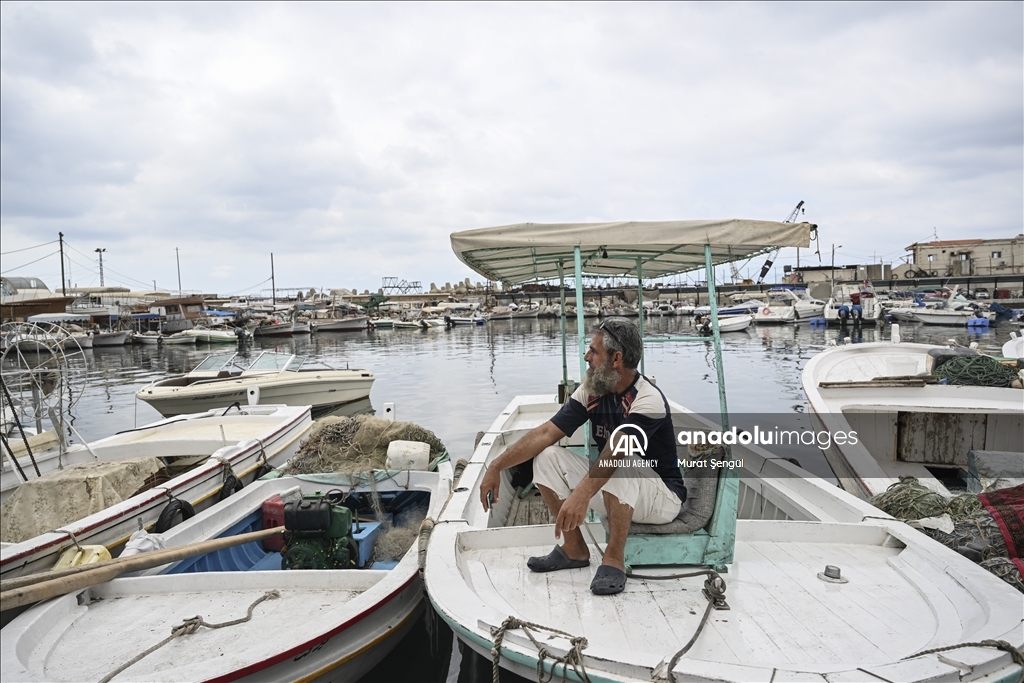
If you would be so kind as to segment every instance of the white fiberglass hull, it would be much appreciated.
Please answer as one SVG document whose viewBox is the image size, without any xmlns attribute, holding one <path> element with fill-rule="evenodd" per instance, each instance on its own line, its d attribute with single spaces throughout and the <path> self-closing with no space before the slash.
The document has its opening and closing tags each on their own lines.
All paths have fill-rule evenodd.
<svg viewBox="0 0 1024 683">
<path fill-rule="evenodd" d="M 98 332 L 93 334 L 92 338 L 94 347 L 117 346 L 123 346 L 128 340 L 129 331 L 116 331 L 114 332 Z"/>
<path fill-rule="evenodd" d="M 942 348 L 924 344 L 878 342 L 840 346 L 828 349 L 810 359 L 802 373 L 802 382 L 816 427 L 836 433 L 854 431 L 858 436 L 856 443 L 831 441 L 822 451 L 845 490 L 866 499 L 883 492 L 901 476 L 913 476 L 945 496 L 952 495 L 926 467 L 949 467 L 967 469 L 969 450 L 1021 451 L 1019 436 L 1024 425 L 1024 393 L 1020 389 L 930 384 L 915 377 L 925 372 L 928 350 Z"/>
<path fill-rule="evenodd" d="M 250 407 L 223 416 L 220 411 L 188 420 L 167 421 L 157 424 L 165 427 L 134 430 L 114 441 L 104 454 L 113 459 L 137 455 L 141 451 L 159 457 L 210 456 L 204 463 L 173 478 L 160 486 L 138 494 L 94 514 L 64 525 L 59 532 L 49 532 L 19 543 L 5 545 L 0 553 L 0 576 L 5 579 L 48 570 L 55 564 L 61 552 L 74 544 L 66 531 L 73 533 L 80 544 L 103 545 L 111 549 L 118 549 L 138 527 L 139 519 L 147 527 L 154 525 L 172 495 L 201 509 L 211 505 L 224 482 L 224 463 L 228 464 L 236 477 L 247 483 L 264 460 L 273 467 L 282 464 L 297 451 L 299 441 L 312 425 L 309 408 L 267 405 Z"/>
<path fill-rule="evenodd" d="M 246 405 L 249 399 L 249 389 L 258 388 L 258 403 L 294 406 L 308 405 L 316 409 L 352 402 L 369 396 L 374 379 L 373 373 L 361 370 L 324 370 L 319 371 L 285 372 L 272 375 L 258 375 L 200 381 L 186 386 L 174 386 L 175 379 L 160 381 L 142 388 L 136 396 L 148 403 L 166 417 L 181 414 L 231 406 L 236 402 Z"/>
<path fill-rule="evenodd" d="M 796 312 L 794 306 L 765 306 L 758 310 L 754 315 L 754 322 L 761 324 L 783 324 L 796 322 Z"/>
<path fill-rule="evenodd" d="M 363 330 L 367 328 L 369 321 L 368 316 L 357 316 L 349 318 L 333 320 L 313 321 L 313 328 L 315 332 L 327 332 L 358 331 Z"/>
<path fill-rule="evenodd" d="M 991 647 L 912 657 L 923 649 L 990 638 L 1007 640 L 1019 648 L 1024 641 L 1021 619 L 1024 596 L 982 568 L 898 521 L 757 447 L 734 450 L 745 462 L 741 479 L 735 560 L 724 575 L 729 611 L 713 611 L 691 648 L 673 667 L 675 681 L 856 681 L 871 680 L 930 681 L 945 675 L 951 680 L 1010 680 L 1017 670 L 1007 654 Z M 509 617 L 542 626 L 533 631 L 547 653 L 545 658 L 521 628 L 507 628 L 500 650 L 499 666 L 533 680 L 540 664 L 546 676 L 552 671 L 552 657 L 564 657 L 572 646 L 567 637 L 546 631 L 551 628 L 582 639 L 582 666 L 590 681 L 644 681 L 665 679 L 657 673 L 698 630 L 707 602 L 701 593 L 704 576 L 665 580 L 628 579 L 624 593 L 597 597 L 588 590 L 600 557 L 594 548 L 588 568 L 537 574 L 525 568 L 526 557 L 548 553 L 555 542 L 553 526 L 503 526 L 516 495 L 505 472 L 495 509 L 485 514 L 478 500 L 479 481 L 488 464 L 530 428 L 543 422 L 560 407 L 553 397 L 518 397 L 486 431 L 435 527 L 427 551 L 425 585 L 434 607 L 464 643 L 489 659 L 496 631 Z M 849 583 L 835 584 L 817 578 L 827 564 L 837 564 Z M 644 574 L 665 575 L 696 569 L 669 566 L 637 569 Z M 599 523 L 588 526 L 600 543 L 607 537 Z M 980 666 L 958 666 L 977 657 Z M 580 680 L 570 666 L 568 679 Z M 673 404 L 673 414 L 687 411 Z"/>
<path fill-rule="evenodd" d="M 223 571 L 165 574 L 173 565 L 146 571 L 147 576 L 119 579 L 35 606 L 9 624 L 0 647 L 6 681 L 65 681 L 98 680 L 165 638 L 172 627 L 197 614 L 214 623 L 245 616 L 250 604 L 274 590 L 278 595 L 255 606 L 250 621 L 215 630 L 204 628 L 172 641 L 128 667 L 116 680 L 179 681 L 214 680 L 355 682 L 363 676 L 399 643 L 421 613 L 423 594 L 418 566 L 418 547 L 415 541 L 393 569 Z M 165 534 L 168 547 L 217 537 L 258 511 L 264 500 L 298 484 L 305 495 L 330 487 L 322 474 L 307 478 L 285 478 L 261 482 Z M 451 488 L 451 467 L 444 463 L 443 474 L 416 471 L 403 476 L 401 484 L 390 478 L 376 485 L 381 494 L 401 488 L 430 493 L 428 517 L 436 517 Z M 94 654 L 83 659 L 84 649 Z"/>
<path fill-rule="evenodd" d="M 913 312 L 914 319 L 926 325 L 936 325 L 961 327 L 966 326 L 974 319 L 986 319 L 991 322 L 994 318 L 994 314 L 985 314 L 981 316 L 976 315 L 974 311 L 950 311 L 938 310 L 918 309 Z"/>
</svg>

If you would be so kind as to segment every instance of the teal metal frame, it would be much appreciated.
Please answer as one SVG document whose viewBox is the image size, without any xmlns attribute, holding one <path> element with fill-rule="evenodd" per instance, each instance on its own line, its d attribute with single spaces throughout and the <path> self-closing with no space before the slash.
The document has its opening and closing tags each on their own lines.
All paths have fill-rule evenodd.
<svg viewBox="0 0 1024 683">
<path fill-rule="evenodd" d="M 703 528 L 690 534 L 658 535 L 631 534 L 626 538 L 625 559 L 627 566 L 660 565 L 707 565 L 724 572 L 734 558 L 738 504 L 739 472 L 725 468 L 720 472 L 715 506 L 710 522 Z M 708 276 L 708 290 L 713 332 L 712 341 L 714 350 L 722 430 L 728 430 L 729 423 L 718 311 L 711 247 L 707 243 L 704 247 L 705 265 Z M 584 335 L 582 264 L 580 246 L 575 246 L 574 251 L 578 344 L 581 382 L 586 370 L 585 355 L 588 342 Z M 643 342 L 708 342 L 707 337 L 644 337 L 642 258 L 636 257 L 638 287 L 639 329 Z M 566 327 L 563 278 L 562 294 L 563 382 L 567 379 L 567 364 L 565 359 Z M 584 425 L 585 441 L 585 453 L 591 458 L 589 423 Z M 725 445 L 726 457 L 731 457 L 731 449 Z M 644 375 L 644 359 L 642 355 L 640 371 Z M 562 277 L 562 268 L 559 262 L 559 272 Z"/>
</svg>

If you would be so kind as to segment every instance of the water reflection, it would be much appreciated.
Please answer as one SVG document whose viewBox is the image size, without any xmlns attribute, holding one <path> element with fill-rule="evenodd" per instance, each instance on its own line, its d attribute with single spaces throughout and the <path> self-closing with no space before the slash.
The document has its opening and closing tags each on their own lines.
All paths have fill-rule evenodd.
<svg viewBox="0 0 1024 683">
<path fill-rule="evenodd" d="M 414 421 L 436 432 L 455 457 L 469 457 L 476 432 L 487 427 L 515 394 L 555 394 L 562 375 L 561 338 L 558 320 L 528 319 L 453 328 L 405 329 L 311 335 L 257 341 L 238 350 L 248 358 L 264 350 L 305 355 L 333 366 L 370 369 L 377 377 L 369 400 L 379 409 L 385 402 L 395 402 L 397 419 Z M 804 421 L 807 407 L 799 376 L 807 360 L 834 341 L 853 334 L 836 328 L 811 328 L 806 325 L 762 326 L 723 335 L 723 351 L 729 410 L 734 413 L 787 413 Z M 135 392 L 150 381 L 189 371 L 208 354 L 225 350 L 223 346 L 138 346 L 86 349 L 81 360 L 85 367 L 82 397 L 74 409 L 76 427 L 86 439 L 96 439 L 161 418 L 149 405 L 135 400 Z M 670 397 L 694 411 L 716 414 L 719 408 L 713 350 L 711 342 L 648 344 L 644 369 Z M 1007 325 L 969 335 L 967 329 L 934 327 L 912 324 L 900 326 L 906 342 L 944 343 L 952 338 L 965 345 L 975 339 L 983 351 L 998 353 L 1011 328 Z M 688 318 L 665 317 L 645 321 L 645 334 L 693 334 Z M 574 379 L 579 377 L 575 321 L 568 321 L 568 372 Z M 860 329 L 856 340 L 866 342 L 889 338 L 889 327 Z M 598 320 L 586 319 L 585 330 L 588 338 Z"/>
</svg>

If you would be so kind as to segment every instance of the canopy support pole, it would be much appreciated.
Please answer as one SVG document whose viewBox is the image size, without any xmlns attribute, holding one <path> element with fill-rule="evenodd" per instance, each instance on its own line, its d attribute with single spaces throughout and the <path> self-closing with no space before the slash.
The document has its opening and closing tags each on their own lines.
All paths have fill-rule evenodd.
<svg viewBox="0 0 1024 683">
<path fill-rule="evenodd" d="M 567 333 L 566 310 L 565 285 L 563 263 L 560 259 L 558 262 L 558 270 L 560 285 L 559 289 L 560 293 L 560 318 L 561 340 L 562 363 L 563 381 L 562 379 L 563 392 L 567 391 L 568 385 L 567 360 Z"/>
<path fill-rule="evenodd" d="M 578 354 L 580 366 L 580 382 L 582 385 L 586 372 L 586 366 L 585 355 L 588 344 L 584 330 L 584 318 L 582 314 L 583 294 L 581 249 L 579 245 L 575 245 L 574 252 L 575 289 L 576 291 L 577 313 Z M 584 426 L 585 450 L 588 460 L 591 455 L 590 427 L 589 420 Z"/>
<path fill-rule="evenodd" d="M 643 286 L 642 263 L 641 257 L 636 257 L 636 268 L 638 283 L 638 293 L 639 329 L 640 336 L 642 341 L 644 334 L 644 318 L 643 295 Z M 640 375 L 645 374 L 645 360 L 642 352 L 640 363 Z"/>
</svg>

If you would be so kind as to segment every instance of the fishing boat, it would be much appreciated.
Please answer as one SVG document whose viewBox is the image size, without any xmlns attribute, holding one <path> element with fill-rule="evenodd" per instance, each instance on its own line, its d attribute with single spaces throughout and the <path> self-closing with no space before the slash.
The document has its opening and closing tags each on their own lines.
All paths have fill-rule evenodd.
<svg viewBox="0 0 1024 683">
<path fill-rule="evenodd" d="M 265 320 L 253 329 L 253 337 L 293 336 L 293 322 L 289 321 L 269 320 Z"/>
<path fill-rule="evenodd" d="M 32 488 L 23 483 L 5 505 L 5 515 L 20 515 L 19 510 L 28 509 L 18 529 L 22 535 L 33 528 L 39 528 L 38 534 L 21 541 L 5 543 L 0 554 L 0 576 L 5 579 L 50 570 L 65 549 L 98 544 L 115 554 L 139 526 L 151 528 L 164 517 L 173 518 L 184 502 L 199 511 L 213 504 L 232 478 L 247 484 L 262 466 L 280 466 L 297 451 L 298 443 L 312 425 L 309 406 L 262 405 L 220 410 L 161 422 L 113 437 L 108 446 L 97 451 L 95 460 L 104 472 L 94 477 L 85 466 L 54 472 L 63 476 L 52 488 L 45 477 L 30 480 Z M 115 477 L 144 490 L 110 497 Z M 162 483 L 144 472 L 168 469 L 172 476 Z M 90 514 L 74 516 L 75 510 L 88 506 L 101 507 Z M 68 509 L 69 490 L 75 492 L 78 508 Z M 108 465 L 131 460 L 123 471 Z M 139 455 L 159 461 L 138 463 Z M 10 517 L 3 521 L 5 531 L 10 531 Z M 73 474 L 77 483 L 70 484 Z"/>
<path fill-rule="evenodd" d="M 1024 598 L 1006 583 L 951 550 L 755 444 L 723 447 L 731 465 L 703 478 L 687 469 L 688 514 L 667 525 L 632 525 L 625 547 L 626 564 L 634 569 L 622 594 L 596 597 L 589 589 L 596 566 L 545 573 L 527 571 L 526 558 L 547 553 L 555 539 L 552 524 L 522 524 L 520 510 L 532 508 L 527 490 L 514 488 L 508 470 L 502 472 L 499 494 L 487 513 L 480 503 L 479 485 L 489 463 L 560 408 L 557 396 L 517 396 L 483 433 L 435 526 L 428 546 L 424 581 L 433 606 L 465 645 L 493 661 L 495 665 L 526 677 L 560 677 L 571 681 L 933 680 L 944 675 L 953 680 L 1009 680 L 1021 672 L 1010 653 L 995 647 L 972 647 L 987 639 L 1007 640 L 1014 649 L 1024 644 L 1021 616 Z M 576 263 L 575 276 L 606 274 L 659 277 L 697 267 L 700 252 L 706 268 L 783 246 L 806 246 L 811 226 L 745 221 L 510 226 L 452 234 L 452 246 L 461 260 L 479 273 L 507 284 L 559 276 L 563 263 Z M 673 423 L 680 432 L 729 430 L 729 421 L 713 278 L 708 277 L 721 417 L 718 426 L 669 400 Z M 595 561 L 607 539 L 604 526 L 589 516 L 584 533 Z M 583 457 L 590 456 L 589 430 L 580 430 L 562 443 Z"/>
<path fill-rule="evenodd" d="M 167 346 L 172 345 L 194 345 L 198 341 L 196 337 L 189 335 L 187 331 L 182 331 L 171 334 L 162 335 L 159 340 L 159 344 Z"/>
<path fill-rule="evenodd" d="M 747 330 L 754 320 L 754 316 L 747 314 L 733 314 L 719 316 L 720 333 L 737 332 L 742 332 Z M 712 322 L 709 316 L 700 320 L 694 320 L 700 334 L 709 335 L 713 334 Z"/>
<path fill-rule="evenodd" d="M 371 327 L 375 329 L 394 329 L 396 320 L 392 318 L 372 318 L 370 322 Z"/>
<path fill-rule="evenodd" d="M 809 360 L 801 376 L 815 424 L 834 432 L 856 432 L 857 441 L 831 442 L 822 450 L 844 489 L 866 499 L 885 491 L 902 476 L 913 476 L 946 497 L 954 495 L 947 486 L 966 477 L 971 451 L 1019 452 L 1024 463 L 1024 450 L 1020 438 L 1024 415 L 1024 390 L 989 386 L 946 385 L 930 374 L 940 361 L 958 353 L 981 355 L 968 349 L 957 349 L 927 344 L 876 342 L 838 346 L 824 351 Z"/>
<path fill-rule="evenodd" d="M 317 333 L 324 332 L 336 332 L 359 331 L 364 330 L 368 327 L 370 320 L 369 316 L 363 315 L 353 315 L 348 317 L 332 319 L 315 319 L 312 321 L 313 331 Z"/>
<path fill-rule="evenodd" d="M 449 315 L 444 318 L 445 322 L 451 326 L 484 325 L 487 321 L 487 319 L 481 316 L 461 316 Z"/>
<path fill-rule="evenodd" d="M 128 343 L 130 331 L 126 330 L 118 331 L 102 331 L 94 332 L 92 336 L 94 348 L 95 347 L 122 346 Z"/>
<path fill-rule="evenodd" d="M 184 332 L 185 334 L 195 338 L 196 342 L 209 343 L 237 343 L 239 338 L 235 329 L 223 328 L 215 328 L 203 326 L 198 326 Z"/>
<path fill-rule="evenodd" d="M 158 332 L 152 331 L 148 331 L 143 333 L 134 335 L 132 339 L 132 343 L 135 343 L 147 345 L 157 345 L 160 343 L 162 336 Z"/>
<path fill-rule="evenodd" d="M 249 363 L 241 356 L 231 351 L 210 355 L 188 374 L 155 381 L 139 390 L 137 397 L 151 405 L 166 417 L 213 408 L 224 408 L 236 403 L 270 403 L 290 405 L 311 405 L 316 413 L 326 412 L 333 407 L 367 397 L 374 380 L 374 374 L 368 370 L 338 369 L 310 361 L 304 356 L 264 351 Z"/>
<path fill-rule="evenodd" d="M 294 532 L 282 559 L 280 538 L 249 543 L 146 570 L 139 577 L 120 578 L 45 602 L 24 613 L 5 628 L 0 653 L 6 681 L 65 681 L 98 680 L 118 670 L 113 680 L 181 681 L 185 680 L 356 681 L 393 650 L 423 610 L 417 539 L 421 518 L 436 518 L 451 489 L 451 467 L 443 462 L 440 473 L 419 471 L 381 472 L 371 491 L 367 478 L 333 475 L 296 476 L 258 482 L 163 535 L 164 546 L 173 548 L 288 524 L 293 518 L 284 502 L 327 505 L 334 526 Z M 375 518 L 371 496 L 379 498 L 383 516 L 398 529 L 406 519 L 412 544 L 396 561 L 373 561 L 375 541 L 382 536 L 382 523 Z M 219 629 L 200 628 L 125 666 L 167 636 L 171 629 L 199 614 L 207 623 L 232 620 L 250 613 L 249 620 Z M 82 659 L 83 646 L 93 655 Z M 320 493 L 334 489 L 338 496 Z M 344 490 L 345 506 L 339 504 Z"/>
<path fill-rule="evenodd" d="M 421 329 L 421 325 L 418 321 L 400 320 L 395 320 L 393 324 L 393 329 Z"/>
</svg>

